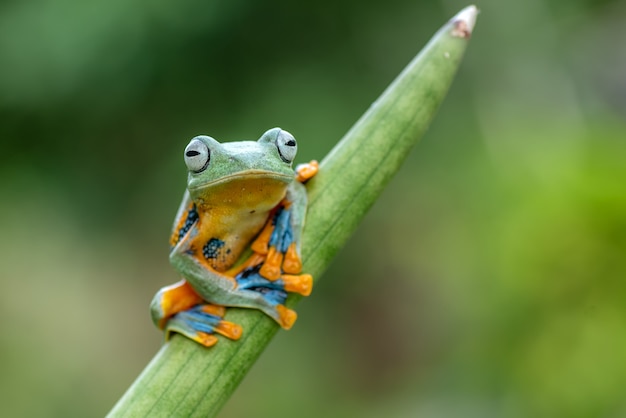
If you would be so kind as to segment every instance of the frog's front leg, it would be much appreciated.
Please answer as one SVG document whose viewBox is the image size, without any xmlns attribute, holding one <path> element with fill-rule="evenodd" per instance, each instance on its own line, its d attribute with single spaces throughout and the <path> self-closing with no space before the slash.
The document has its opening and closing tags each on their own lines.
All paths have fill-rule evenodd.
<svg viewBox="0 0 626 418">
<path fill-rule="evenodd" d="M 301 236 L 304 223 L 307 204 L 307 197 L 306 190 L 300 182 L 290 184 L 285 198 L 278 210 L 259 236 L 252 245 L 252 249 L 257 253 L 265 255 L 266 259 L 259 272 L 263 277 L 269 280 L 288 279 L 291 283 L 299 277 L 311 287 L 312 281 L 310 275 L 293 276 L 301 273 L 302 267 L 300 252 Z M 303 292 L 297 291 L 305 295 L 310 294 L 311 288 Z"/>
<path fill-rule="evenodd" d="M 239 289 L 249 289 L 261 294 L 270 304 L 281 305 L 285 303 L 288 293 L 297 293 L 307 297 L 312 291 L 312 276 L 308 274 L 299 274 L 303 268 L 300 256 L 300 241 L 306 207 L 306 193 L 302 184 L 294 183 L 289 188 L 285 198 L 272 214 L 265 227 L 251 246 L 254 254 L 250 259 L 250 263 L 245 263 L 243 268 L 234 273 Z"/>
<path fill-rule="evenodd" d="M 277 321 L 282 327 L 288 329 L 295 323 L 296 313 L 281 304 L 277 304 L 265 298 L 258 292 L 237 287 L 237 282 L 231 277 L 217 271 L 204 261 L 197 258 L 191 246 L 195 234 L 191 233 L 177 243 L 170 255 L 170 262 L 181 272 L 193 289 L 204 300 L 218 305 L 259 309 Z"/>
</svg>

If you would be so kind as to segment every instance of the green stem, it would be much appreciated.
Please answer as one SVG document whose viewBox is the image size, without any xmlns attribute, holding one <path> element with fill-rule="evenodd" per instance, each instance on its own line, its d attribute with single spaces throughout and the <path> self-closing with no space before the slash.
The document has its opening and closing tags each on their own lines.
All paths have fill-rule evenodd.
<svg viewBox="0 0 626 418">
<path fill-rule="evenodd" d="M 336 252 L 342 247 L 389 180 L 397 170 L 411 148 L 423 134 L 444 98 L 459 65 L 475 21 L 477 10 L 473 5 L 459 13 L 439 30 L 425 47 L 368 110 L 321 163 L 319 174 L 308 183 L 309 206 L 302 244 L 303 270 L 313 275 L 318 280 Z M 238 342 L 222 339 L 214 347 L 207 349 L 187 339 L 176 335 L 166 343 L 112 410 L 110 416 L 140 417 L 175 416 L 215 416 L 279 328 L 276 323 L 257 310 L 228 309 L 227 319 L 243 326 L 244 334 Z M 299 297 L 289 297 L 288 306 L 292 307 L 299 301 Z"/>
</svg>

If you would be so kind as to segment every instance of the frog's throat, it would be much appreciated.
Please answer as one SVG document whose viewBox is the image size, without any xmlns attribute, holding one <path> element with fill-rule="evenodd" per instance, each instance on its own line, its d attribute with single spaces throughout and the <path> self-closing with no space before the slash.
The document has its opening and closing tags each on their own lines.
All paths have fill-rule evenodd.
<svg viewBox="0 0 626 418">
<path fill-rule="evenodd" d="M 260 170 L 248 170 L 240 172 L 228 176 L 222 177 L 213 181 L 209 182 L 193 187 L 187 188 L 191 191 L 196 190 L 200 190 L 238 179 L 255 179 L 260 178 L 271 179 L 281 181 L 287 184 L 293 182 L 296 174 L 283 174 L 270 171 Z"/>
</svg>

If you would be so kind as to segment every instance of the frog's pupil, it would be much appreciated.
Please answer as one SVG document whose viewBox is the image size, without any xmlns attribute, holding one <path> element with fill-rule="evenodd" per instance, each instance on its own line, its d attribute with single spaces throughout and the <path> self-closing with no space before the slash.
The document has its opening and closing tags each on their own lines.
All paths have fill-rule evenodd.
<svg viewBox="0 0 626 418">
<path fill-rule="evenodd" d="M 296 144 L 297 143 L 293 140 L 288 140 L 290 141 L 286 142 L 286 145 L 289 146 L 295 146 Z"/>
<path fill-rule="evenodd" d="M 188 151 L 187 151 L 186 155 L 187 157 L 191 157 L 196 156 L 200 154 L 198 151 L 194 150 L 190 150 Z"/>
</svg>

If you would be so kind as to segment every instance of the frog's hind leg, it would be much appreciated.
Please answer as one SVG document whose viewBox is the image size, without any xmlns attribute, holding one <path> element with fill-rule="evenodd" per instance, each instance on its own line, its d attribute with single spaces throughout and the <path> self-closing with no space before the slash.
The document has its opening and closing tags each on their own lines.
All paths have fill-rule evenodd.
<svg viewBox="0 0 626 418">
<path fill-rule="evenodd" d="M 190 308 L 202 302 L 202 298 L 196 293 L 186 280 L 182 280 L 172 285 L 160 289 L 154 297 L 151 303 L 151 312 L 152 320 L 159 329 L 164 329 L 168 319 L 172 316 L 179 312 Z"/>
<path fill-rule="evenodd" d="M 165 328 L 167 340 L 173 332 L 179 333 L 207 347 L 213 346 L 218 340 L 215 334 L 219 334 L 233 340 L 238 340 L 242 334 L 242 328 L 238 325 L 222 319 L 225 311 L 224 307 L 216 305 L 204 303 L 178 313 L 168 320 Z"/>
</svg>

